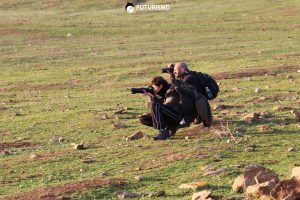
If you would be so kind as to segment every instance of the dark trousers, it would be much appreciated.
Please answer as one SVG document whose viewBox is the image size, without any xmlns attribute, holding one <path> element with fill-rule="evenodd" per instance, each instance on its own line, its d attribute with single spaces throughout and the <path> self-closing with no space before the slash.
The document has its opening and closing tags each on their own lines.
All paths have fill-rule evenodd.
<svg viewBox="0 0 300 200">
<path fill-rule="evenodd" d="M 154 102 L 151 106 L 151 113 L 146 114 L 141 116 L 140 119 L 140 123 L 147 126 L 153 127 L 159 130 L 168 130 L 170 129 L 178 126 L 181 119 L 181 118 L 177 112 L 171 109 L 167 106 L 163 104 L 156 102 Z"/>
</svg>

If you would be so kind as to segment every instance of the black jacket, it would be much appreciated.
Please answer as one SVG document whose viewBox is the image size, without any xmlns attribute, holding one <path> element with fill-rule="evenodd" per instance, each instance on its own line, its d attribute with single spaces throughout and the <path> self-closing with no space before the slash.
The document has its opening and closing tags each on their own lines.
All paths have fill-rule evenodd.
<svg viewBox="0 0 300 200">
<path fill-rule="evenodd" d="M 174 111 L 179 111 L 179 107 L 180 97 L 173 84 L 168 84 L 168 85 L 162 88 L 159 92 L 155 94 L 155 100 L 167 106 Z"/>
</svg>

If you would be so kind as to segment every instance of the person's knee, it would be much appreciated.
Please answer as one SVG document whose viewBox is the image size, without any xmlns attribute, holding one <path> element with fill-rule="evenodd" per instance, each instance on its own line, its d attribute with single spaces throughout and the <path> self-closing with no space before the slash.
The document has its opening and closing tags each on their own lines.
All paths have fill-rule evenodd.
<svg viewBox="0 0 300 200">
<path fill-rule="evenodd" d="M 144 124 L 146 122 L 147 116 L 145 115 L 143 115 L 139 117 L 139 120 L 141 124 Z"/>
<path fill-rule="evenodd" d="M 147 114 L 140 116 L 139 120 L 141 124 L 148 126 L 152 126 L 153 122 L 152 124 L 152 118 L 150 114 Z"/>
</svg>

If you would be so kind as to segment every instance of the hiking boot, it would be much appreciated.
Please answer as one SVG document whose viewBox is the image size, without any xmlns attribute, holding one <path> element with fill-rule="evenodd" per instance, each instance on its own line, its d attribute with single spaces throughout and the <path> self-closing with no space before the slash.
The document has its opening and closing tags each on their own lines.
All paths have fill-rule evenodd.
<svg viewBox="0 0 300 200">
<path fill-rule="evenodd" d="M 169 138 L 170 138 L 170 134 L 169 131 L 164 130 L 160 130 L 158 134 L 158 136 L 157 134 L 154 138 L 154 140 L 165 140 Z"/>
</svg>

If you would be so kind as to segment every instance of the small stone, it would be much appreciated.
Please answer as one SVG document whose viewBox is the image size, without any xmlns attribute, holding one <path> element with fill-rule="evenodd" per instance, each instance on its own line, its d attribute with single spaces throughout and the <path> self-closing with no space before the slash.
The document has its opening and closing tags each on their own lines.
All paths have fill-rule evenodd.
<svg viewBox="0 0 300 200">
<path fill-rule="evenodd" d="M 128 141 L 137 140 L 143 138 L 145 134 L 143 132 L 139 131 L 130 136 L 125 139 Z"/>
<path fill-rule="evenodd" d="M 291 109 L 291 114 L 294 114 L 295 118 L 296 118 L 296 120 L 300 121 L 300 111 L 298 111 L 294 109 L 292 111 Z"/>
<path fill-rule="evenodd" d="M 108 115 L 106 114 L 108 113 L 103 113 L 105 114 L 101 115 L 100 119 L 104 120 L 109 119 Z"/>
<path fill-rule="evenodd" d="M 81 173 L 84 173 L 85 171 L 82 167 L 80 170 Z"/>
<path fill-rule="evenodd" d="M 221 159 L 222 157 L 222 155 L 220 154 L 216 154 L 213 156 L 217 159 Z"/>
<path fill-rule="evenodd" d="M 254 145 L 248 145 L 250 146 L 246 146 L 245 149 L 246 152 L 251 152 L 255 151 L 256 146 Z"/>
<path fill-rule="evenodd" d="M 217 105 L 213 106 L 213 110 L 216 111 L 220 111 L 225 109 L 229 106 L 218 104 L 220 105 Z"/>
<path fill-rule="evenodd" d="M 278 106 L 274 106 L 273 109 L 275 111 L 282 111 L 287 109 L 287 107 L 280 105 L 276 105 Z"/>
<path fill-rule="evenodd" d="M 118 192 L 117 194 L 119 199 L 136 198 L 138 198 L 140 195 L 136 193 L 132 192 L 120 191 L 122 192 Z"/>
<path fill-rule="evenodd" d="M 96 161 L 91 159 L 87 159 L 85 160 L 80 161 L 85 164 L 95 163 L 94 162 Z"/>
<path fill-rule="evenodd" d="M 265 101 L 266 99 L 266 97 L 259 97 L 258 100 L 261 101 Z"/>
<path fill-rule="evenodd" d="M 22 116 L 22 113 L 17 111 L 16 113 L 15 111 L 15 116 Z"/>
<path fill-rule="evenodd" d="M 262 119 L 271 118 L 272 117 L 272 113 L 265 111 L 267 112 L 260 112 L 259 114 L 260 116 L 258 117 Z"/>
<path fill-rule="evenodd" d="M 267 76 L 277 76 L 277 73 L 270 72 L 268 73 L 264 74 Z"/>
<path fill-rule="evenodd" d="M 165 195 L 166 194 L 165 191 L 161 190 L 162 191 L 153 192 L 149 194 L 149 198 L 150 196 L 151 198 L 154 197 L 160 197 Z"/>
<path fill-rule="evenodd" d="M 262 89 L 258 88 L 256 88 L 255 91 L 255 93 L 261 93 L 262 91 Z"/>
<path fill-rule="evenodd" d="M 7 150 L 5 149 L 1 151 L 1 155 L 9 155 L 11 153 Z"/>
<path fill-rule="evenodd" d="M 35 154 L 31 154 L 30 157 L 32 159 L 37 159 L 38 157 L 39 156 Z"/>
<path fill-rule="evenodd" d="M 217 175 L 223 172 L 225 170 L 222 168 L 217 168 L 207 167 L 207 168 L 202 171 L 204 171 L 203 176 L 206 176 Z M 219 161 L 220 161 L 220 159 L 216 159 Z"/>
<path fill-rule="evenodd" d="M 68 32 L 67 37 L 71 37 L 72 35 L 73 34 L 69 33 Z"/>
<path fill-rule="evenodd" d="M 102 172 L 101 171 L 100 176 L 105 177 L 103 176 L 108 176 L 110 174 L 107 172 Z"/>
<path fill-rule="evenodd" d="M 259 120 L 259 116 L 261 116 L 259 114 L 254 112 L 255 113 L 250 113 L 243 117 L 245 118 L 243 118 L 244 122 L 245 122 L 249 124 L 256 122 Z"/>
<path fill-rule="evenodd" d="M 74 144 L 73 142 L 72 147 L 73 145 L 73 149 L 78 150 L 83 150 L 84 148 L 84 144 L 80 143 L 82 144 Z"/>
<path fill-rule="evenodd" d="M 57 142 L 61 143 L 62 142 L 66 140 L 62 137 L 60 136 L 54 136 L 49 140 L 52 142 Z"/>
<path fill-rule="evenodd" d="M 193 200 L 205 200 L 210 198 L 212 194 L 211 190 L 203 190 L 205 191 L 198 192 L 193 194 L 192 199 Z"/>
<path fill-rule="evenodd" d="M 140 167 L 135 168 L 136 171 L 141 171 L 143 169 Z"/>
<path fill-rule="evenodd" d="M 300 73 L 300 69 L 296 71 L 298 72 L 299 73 Z"/>
<path fill-rule="evenodd" d="M 136 176 L 133 178 L 139 181 L 142 181 L 146 178 L 143 176 Z"/>
<path fill-rule="evenodd" d="M 179 188 L 184 189 L 189 189 L 200 190 L 208 186 L 208 183 L 203 181 L 199 182 L 194 182 L 188 183 L 184 183 L 179 186 Z"/>
<path fill-rule="evenodd" d="M 128 127 L 124 124 L 119 123 L 115 123 L 111 125 L 113 126 L 113 127 L 117 129 L 121 129 L 126 128 Z"/>
<path fill-rule="evenodd" d="M 263 125 L 259 126 L 259 131 L 262 133 L 268 133 L 273 132 L 273 129 L 268 125 Z"/>
<path fill-rule="evenodd" d="M 189 136 L 185 136 L 185 140 L 189 140 L 191 138 Z"/>
<path fill-rule="evenodd" d="M 287 75 L 287 79 L 293 79 L 293 76 L 289 74 Z"/>
<path fill-rule="evenodd" d="M 290 148 L 289 147 L 288 152 L 292 152 L 296 150 L 294 148 Z"/>
</svg>

